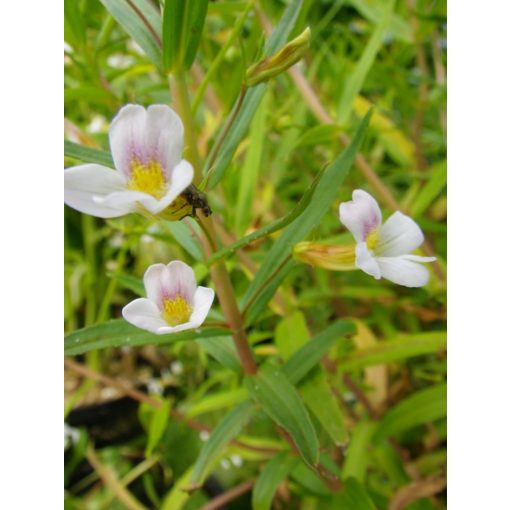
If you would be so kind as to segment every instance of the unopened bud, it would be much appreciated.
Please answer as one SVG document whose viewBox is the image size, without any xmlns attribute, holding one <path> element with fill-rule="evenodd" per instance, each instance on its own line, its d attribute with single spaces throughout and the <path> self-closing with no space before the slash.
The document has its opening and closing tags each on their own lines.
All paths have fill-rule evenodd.
<svg viewBox="0 0 510 510">
<path fill-rule="evenodd" d="M 355 244 L 343 245 L 331 245 L 308 242 L 301 242 L 294 246 L 293 253 L 294 258 L 300 261 L 313 265 L 313 266 L 335 271 L 348 271 L 356 269 L 356 265 Z"/>
<path fill-rule="evenodd" d="M 256 85 L 273 77 L 283 72 L 300 60 L 309 46 L 311 30 L 307 27 L 298 37 L 289 42 L 276 53 L 264 59 L 253 65 L 248 69 L 246 77 L 246 84 L 248 87 Z"/>
</svg>

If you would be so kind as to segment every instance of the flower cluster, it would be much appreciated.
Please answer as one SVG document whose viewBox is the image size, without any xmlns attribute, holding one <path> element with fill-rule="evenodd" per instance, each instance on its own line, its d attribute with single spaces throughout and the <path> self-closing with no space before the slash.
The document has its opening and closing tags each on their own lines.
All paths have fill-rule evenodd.
<svg viewBox="0 0 510 510">
<path fill-rule="evenodd" d="M 193 180 L 193 167 L 182 158 L 183 142 L 183 125 L 178 115 L 166 105 L 152 105 L 146 109 L 138 105 L 127 105 L 122 108 L 112 122 L 109 131 L 109 141 L 115 169 L 96 164 L 80 165 L 64 170 L 65 203 L 78 211 L 103 218 L 112 218 L 135 212 L 155 215 L 160 214 L 181 196 Z M 295 246 L 294 255 L 299 260 L 332 270 L 350 270 L 358 268 L 377 279 L 385 278 L 395 283 L 409 287 L 418 287 L 428 284 L 429 272 L 421 263 L 434 261 L 435 257 L 422 257 L 409 253 L 422 244 L 424 239 L 422 231 L 412 219 L 397 211 L 383 224 L 380 208 L 374 198 L 363 190 L 354 190 L 351 201 L 340 205 L 339 212 L 340 220 L 352 233 L 356 242 L 346 246 L 335 246 L 304 242 Z M 134 300 L 123 308 L 122 315 L 129 323 L 156 334 L 167 334 L 197 328 L 204 322 L 214 300 L 214 291 L 210 288 L 197 286 L 193 270 L 183 262 L 176 260 L 167 264 L 154 264 L 147 269 L 144 276 L 144 284 L 147 297 Z"/>
</svg>

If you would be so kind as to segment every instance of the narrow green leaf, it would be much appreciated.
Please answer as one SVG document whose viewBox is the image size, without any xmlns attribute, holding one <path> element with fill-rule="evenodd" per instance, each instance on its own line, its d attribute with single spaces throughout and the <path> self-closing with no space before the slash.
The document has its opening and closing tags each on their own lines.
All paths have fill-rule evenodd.
<svg viewBox="0 0 510 510">
<path fill-rule="evenodd" d="M 447 179 L 447 165 L 446 161 L 441 161 L 429 169 L 430 178 L 426 185 L 421 190 L 411 206 L 411 216 L 416 217 L 422 215 L 427 209 L 430 204 L 438 197 L 446 185 Z"/>
<path fill-rule="evenodd" d="M 120 2 L 117 0 L 101 0 L 101 2 L 110 13 L 142 49 L 150 60 L 159 68 L 161 64 L 161 51 L 158 39 L 162 35 L 157 31 L 158 27 L 152 26 L 151 21 L 147 16 L 148 9 L 156 10 L 148 0 L 137 0 L 135 3 L 136 9 L 126 2 Z"/>
<path fill-rule="evenodd" d="M 446 416 L 447 394 L 447 384 L 443 383 L 414 393 L 400 402 L 389 410 L 382 419 L 374 436 L 374 440 L 379 440 L 410 428 L 437 420 Z"/>
<path fill-rule="evenodd" d="M 317 418 L 336 445 L 344 444 L 348 438 L 342 413 L 327 381 L 326 375 L 319 361 L 332 345 L 342 337 L 346 332 L 355 330 L 354 326 L 344 321 L 333 325 L 313 339 L 309 341 L 309 335 L 304 316 L 300 311 L 280 321 L 275 332 L 275 342 L 282 357 L 287 360 L 283 370 L 292 383 L 300 382 L 298 389 L 306 405 Z"/>
<path fill-rule="evenodd" d="M 349 119 L 353 104 L 356 97 L 360 92 L 366 77 L 371 68 L 380 49 L 383 43 L 385 34 L 391 19 L 391 15 L 394 9 L 395 0 L 389 0 L 386 4 L 382 15 L 370 39 L 354 69 L 347 80 L 340 100 L 338 116 L 339 124 L 346 125 Z"/>
<path fill-rule="evenodd" d="M 260 403 L 263 409 L 274 421 L 288 432 L 304 460 L 312 467 L 317 464 L 319 456 L 317 435 L 304 405 L 295 387 L 291 384 L 282 371 L 273 367 L 265 366 L 255 375 L 245 377 L 245 384 L 253 398 Z"/>
<path fill-rule="evenodd" d="M 206 396 L 186 410 L 185 414 L 186 418 L 192 418 L 207 413 L 227 408 L 242 402 L 248 398 L 248 394 L 245 388 L 237 388 L 235 389 L 216 393 Z"/>
<path fill-rule="evenodd" d="M 109 167 L 114 168 L 113 160 L 109 152 L 88 147 L 70 141 L 64 140 L 64 156 L 72 158 L 87 163 L 95 163 Z"/>
<path fill-rule="evenodd" d="M 331 348 L 334 344 L 343 339 L 345 335 L 356 332 L 354 324 L 348 321 L 340 320 L 331 325 L 308 341 L 298 350 L 291 355 L 282 369 L 291 383 L 296 384 L 300 382 L 305 376 L 320 360 Z"/>
<path fill-rule="evenodd" d="M 241 373 L 242 371 L 237 355 L 233 341 L 231 336 L 225 336 L 221 337 L 201 338 L 196 340 L 202 348 L 211 356 L 224 366 L 236 372 Z"/>
<path fill-rule="evenodd" d="M 435 332 L 420 333 L 413 335 L 407 335 L 394 340 L 378 342 L 375 346 L 364 349 L 359 349 L 351 352 L 346 357 L 339 360 L 339 365 L 342 371 L 348 371 L 366 366 L 382 364 L 388 363 L 394 361 L 436 352 L 446 349 L 447 340 L 447 336 L 446 332 L 439 331 Z"/>
<path fill-rule="evenodd" d="M 202 35 L 204 25 L 208 7 L 208 0 L 188 0 L 188 10 L 186 22 L 187 41 L 183 61 L 185 69 L 189 69 L 194 61 Z"/>
<path fill-rule="evenodd" d="M 363 485 L 353 478 L 345 480 L 343 489 L 333 497 L 334 503 L 333 503 L 335 510 L 376 510 L 375 506 Z"/>
<path fill-rule="evenodd" d="M 236 438 L 253 414 L 255 407 L 252 402 L 248 401 L 238 405 L 225 416 L 216 427 L 202 448 L 189 479 L 189 483 L 192 487 L 203 483 L 208 468 L 217 461 L 219 456 L 223 450 L 232 439 Z"/>
<path fill-rule="evenodd" d="M 170 410 L 170 402 L 162 398 L 160 407 L 155 409 L 150 419 L 148 434 L 148 440 L 145 452 L 145 456 L 148 457 L 151 455 L 161 439 L 168 423 Z"/>
<path fill-rule="evenodd" d="M 117 273 L 110 273 L 109 276 L 113 279 L 122 287 L 130 290 L 139 296 L 145 296 L 145 292 L 144 285 L 142 280 L 131 275 L 123 272 L 119 272 Z"/>
<path fill-rule="evenodd" d="M 64 16 L 65 20 L 68 24 L 76 41 L 80 45 L 84 45 L 86 41 L 86 27 L 83 21 L 83 16 L 80 10 L 79 3 L 74 0 L 64 0 Z"/>
<path fill-rule="evenodd" d="M 169 71 L 180 66 L 181 62 L 182 46 L 184 37 L 186 8 L 188 2 L 181 0 L 166 0 L 164 6 L 163 12 L 162 33 L 162 42 L 163 64 L 165 70 Z"/>
<path fill-rule="evenodd" d="M 80 354 L 95 349 L 101 349 L 109 347 L 134 346 L 153 344 L 168 344 L 200 338 L 219 336 L 225 331 L 219 328 L 211 328 L 185 331 L 179 333 L 163 335 L 157 335 L 135 327 L 128 323 L 122 319 L 116 319 L 110 321 L 94 325 L 72 332 L 65 336 L 64 343 L 64 351 L 65 355 L 73 355 Z"/>
<path fill-rule="evenodd" d="M 384 3 L 371 0 L 346 0 L 355 8 L 368 20 L 375 24 L 379 22 L 384 13 Z M 390 34 L 396 38 L 408 43 L 412 43 L 413 39 L 412 30 L 409 22 L 397 14 L 393 14 L 388 29 Z"/>
<path fill-rule="evenodd" d="M 173 236 L 175 241 L 177 241 L 182 247 L 187 252 L 197 261 L 203 261 L 204 258 L 199 244 L 196 238 L 185 223 L 181 221 L 172 221 L 174 222 L 167 221 L 166 226 Z"/>
<path fill-rule="evenodd" d="M 352 477 L 359 481 L 360 483 L 364 483 L 370 454 L 369 447 L 371 440 L 377 425 L 375 423 L 367 421 L 362 421 L 357 423 L 350 440 L 345 456 L 345 460 L 341 476 L 345 479 Z"/>
<path fill-rule="evenodd" d="M 267 305 L 290 271 L 298 264 L 293 260 L 286 260 L 281 266 L 276 268 L 276 272 L 267 280 L 265 285 L 259 289 L 259 293 L 253 301 L 247 304 L 247 306 L 242 310 L 246 317 L 245 322 L 247 326 L 251 325 L 259 315 L 262 312 L 267 309 Z"/>
<path fill-rule="evenodd" d="M 224 247 L 214 254 L 206 261 L 209 267 L 219 260 L 227 256 L 231 255 L 237 250 L 263 237 L 265 237 L 283 228 L 289 224 L 301 214 L 310 203 L 315 189 L 322 175 L 324 170 L 321 170 L 311 186 L 307 188 L 297 205 L 292 211 L 283 217 L 276 220 L 249 235 L 244 237 L 228 246 Z"/>
<path fill-rule="evenodd" d="M 221 132 L 217 138 L 206 164 L 206 176 L 209 190 L 219 183 L 231 161 L 237 147 L 243 138 L 267 88 L 267 84 L 261 84 L 248 90 L 238 113 L 232 123 L 233 110 L 225 122 Z M 287 7 L 280 21 L 267 41 L 264 52 L 264 57 L 274 52 L 285 43 L 294 26 L 302 5 L 302 0 L 292 0 Z M 222 143 L 213 166 L 211 158 L 216 152 L 218 143 Z M 223 133 L 227 128 L 228 132 L 223 141 Z"/>
<path fill-rule="evenodd" d="M 296 467 L 299 462 L 298 458 L 294 456 L 289 452 L 280 452 L 267 463 L 262 470 L 254 486 L 252 496 L 252 510 L 270 510 L 272 501 L 279 486 L 288 476 L 291 471 Z"/>
<path fill-rule="evenodd" d="M 332 203 L 338 195 L 339 189 L 344 179 L 351 167 L 355 156 L 359 149 L 363 135 L 368 124 L 370 116 L 370 111 L 360 123 L 349 146 L 327 167 L 316 186 L 311 202 L 298 218 L 287 227 L 272 247 L 250 285 L 243 299 L 243 304 L 249 302 L 252 298 L 271 276 L 275 268 L 280 266 L 283 261 L 291 255 L 293 245 L 303 239 L 318 224 L 329 209 Z"/>
<path fill-rule="evenodd" d="M 266 116 L 269 102 L 268 101 L 269 96 L 265 96 L 262 101 L 255 115 L 251 124 L 249 138 L 250 142 L 240 174 L 240 179 L 236 205 L 235 224 L 235 229 L 239 236 L 243 234 L 250 223 L 252 216 L 253 199 L 257 188 L 257 183 L 263 155 L 263 151 L 266 134 L 265 128 Z"/>
</svg>

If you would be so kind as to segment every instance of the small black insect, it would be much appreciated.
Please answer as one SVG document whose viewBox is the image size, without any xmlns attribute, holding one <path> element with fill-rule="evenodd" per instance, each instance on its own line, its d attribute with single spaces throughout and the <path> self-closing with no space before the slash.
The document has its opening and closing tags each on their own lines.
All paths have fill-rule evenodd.
<svg viewBox="0 0 510 510">
<path fill-rule="evenodd" d="M 195 216 L 196 210 L 201 209 L 203 213 L 206 217 L 210 215 L 212 211 L 208 203 L 206 195 L 198 190 L 198 188 L 191 183 L 181 194 L 187 202 L 192 208 L 192 215 Z"/>
</svg>

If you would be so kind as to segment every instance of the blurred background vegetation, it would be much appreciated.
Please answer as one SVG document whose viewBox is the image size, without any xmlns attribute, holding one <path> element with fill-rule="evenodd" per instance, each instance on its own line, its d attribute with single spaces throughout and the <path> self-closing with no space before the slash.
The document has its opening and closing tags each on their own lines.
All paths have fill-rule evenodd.
<svg viewBox="0 0 510 510">
<path fill-rule="evenodd" d="M 209 466 L 204 487 L 192 493 L 182 492 L 206 438 L 225 414 L 245 397 L 234 357 L 225 360 L 212 342 L 188 342 L 175 345 L 109 348 L 67 358 L 65 376 L 66 445 L 65 450 L 65 509 L 163 508 L 168 510 L 224 508 L 211 505 L 231 489 L 240 489 L 225 508 L 328 509 L 445 509 L 446 417 L 446 266 L 446 1 L 437 0 L 303 0 L 289 40 L 311 27 L 311 48 L 293 70 L 270 81 L 267 90 L 219 185 L 207 192 L 223 243 L 229 244 L 290 212 L 318 173 L 344 149 L 360 119 L 373 104 L 375 108 L 357 160 L 339 192 L 337 201 L 308 239 L 336 243 L 352 241 L 338 220 L 338 203 L 349 200 L 353 189 L 362 188 L 376 196 L 387 218 L 396 207 L 414 217 L 425 233 L 424 253 L 437 256 L 427 288 L 410 289 L 374 279 L 361 271 L 336 273 L 292 262 L 274 298 L 250 320 L 249 338 L 258 359 L 286 359 L 294 348 L 339 319 L 352 319 L 358 329 L 347 341 L 336 343 L 313 374 L 312 401 L 325 395 L 331 415 L 313 418 L 328 470 L 343 480 L 340 491 L 286 452 L 288 446 L 264 414 L 255 415 L 237 440 L 226 445 Z M 194 219 L 154 223 L 135 215 L 107 221 L 87 216 L 65 208 L 65 333 L 120 317 L 121 307 L 144 291 L 140 279 L 149 264 L 181 259 L 192 265 L 201 284 L 209 284 L 209 269 L 192 233 L 198 230 Z M 173 103 L 168 78 L 112 14 L 111 2 L 65 1 L 65 137 L 68 141 L 108 151 L 108 125 L 118 109 L 126 103 Z M 201 158 L 205 161 L 239 93 L 246 69 L 259 59 L 264 42 L 290 2 L 281 0 L 210 1 L 197 56 L 188 76 Z M 239 303 L 278 233 L 256 241 L 227 259 L 227 263 Z M 331 422 L 340 415 L 350 440 L 339 442 Z M 223 318 L 217 302 L 208 320 L 221 322 Z M 67 153 L 65 167 L 81 162 Z M 312 408 L 304 387 L 299 386 L 306 405 Z M 145 1 L 157 13 L 160 5 Z"/>
</svg>

